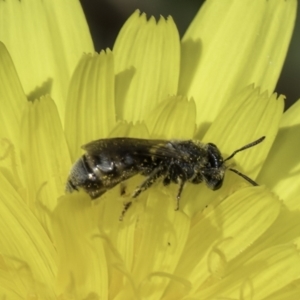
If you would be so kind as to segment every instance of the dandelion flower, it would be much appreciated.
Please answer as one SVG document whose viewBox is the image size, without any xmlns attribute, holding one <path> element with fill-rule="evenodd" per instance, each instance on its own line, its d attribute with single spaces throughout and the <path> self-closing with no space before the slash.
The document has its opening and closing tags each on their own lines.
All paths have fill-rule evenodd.
<svg viewBox="0 0 300 300">
<path fill-rule="evenodd" d="M 299 101 L 283 114 L 284 97 L 273 94 L 287 50 L 295 19 L 296 1 L 218 1 L 208 0 L 201 8 L 181 41 L 172 17 L 156 19 L 136 11 L 123 26 L 112 50 L 107 49 L 97 54 L 80 54 L 93 52 L 91 40 L 78 2 L 68 0 L 59 6 L 50 1 L 31 4 L 24 2 L 1 2 L 0 7 L 0 99 L 1 103 L 0 204 L 1 208 L 0 229 L 1 276 L 0 293 L 2 298 L 13 299 L 296 299 L 300 294 L 299 164 L 297 152 L 299 136 Z M 242 146 L 264 135 L 266 139 L 262 144 L 238 154 L 234 159 L 237 168 L 262 185 L 254 188 L 235 174 L 226 174 L 223 188 L 215 192 L 203 185 L 185 185 L 179 211 L 174 211 L 177 185 L 163 187 L 159 182 L 141 194 L 126 214 L 122 222 L 118 221 L 124 202 L 144 177 L 138 175 L 127 181 L 125 195 L 120 195 L 120 185 L 112 189 L 93 202 L 83 191 L 64 195 L 64 186 L 72 163 L 82 155 L 80 146 L 92 140 L 116 136 L 173 139 L 196 139 L 217 144 L 225 157 Z M 39 27 L 31 21 L 39 19 Z"/>
</svg>

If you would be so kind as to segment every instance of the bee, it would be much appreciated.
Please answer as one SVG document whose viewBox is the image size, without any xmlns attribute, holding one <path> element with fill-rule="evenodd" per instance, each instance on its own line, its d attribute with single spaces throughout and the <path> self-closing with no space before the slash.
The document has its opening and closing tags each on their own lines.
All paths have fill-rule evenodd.
<svg viewBox="0 0 300 300">
<path fill-rule="evenodd" d="M 79 190 L 80 188 L 86 191 L 92 199 L 97 198 L 120 183 L 138 174 L 145 176 L 146 178 L 135 190 L 132 195 L 132 198 L 136 198 L 139 194 L 149 188 L 158 178 L 162 178 L 163 185 L 167 186 L 172 182 L 179 185 L 176 199 L 177 199 L 176 211 L 179 209 L 179 202 L 184 186 L 188 181 L 195 185 L 204 182 L 208 188 L 215 191 L 221 188 L 224 180 L 224 176 L 227 169 L 237 174 L 254 186 L 258 185 L 255 181 L 235 169 L 231 168 L 224 163 L 233 158 L 237 153 L 261 143 L 265 138 L 264 136 L 253 142 L 252 142 L 235 151 L 224 160 L 221 153 L 216 144 L 210 143 L 205 144 L 197 140 L 154 140 L 131 138 L 116 138 L 102 139 L 91 142 L 81 147 L 87 152 L 82 157 L 77 160 L 71 169 L 70 174 L 67 180 L 66 191 L 71 192 Z M 132 203 L 131 201 L 124 205 L 123 216 Z"/>
</svg>

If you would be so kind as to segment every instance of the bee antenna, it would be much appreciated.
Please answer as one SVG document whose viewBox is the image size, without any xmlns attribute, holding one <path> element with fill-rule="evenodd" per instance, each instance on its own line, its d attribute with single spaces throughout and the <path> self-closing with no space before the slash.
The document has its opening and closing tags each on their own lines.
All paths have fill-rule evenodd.
<svg viewBox="0 0 300 300">
<path fill-rule="evenodd" d="M 258 184 L 253 180 L 242 173 L 235 169 L 229 168 L 229 170 L 235 173 L 247 181 L 254 186 L 258 186 Z"/>
<path fill-rule="evenodd" d="M 224 160 L 224 162 L 228 160 L 229 160 L 234 157 L 237 153 L 254 146 L 262 142 L 265 138 L 265 136 L 262 137 L 246 145 L 241 148 L 236 150 L 228 157 Z M 237 171 L 233 169 L 229 169 L 234 172 L 246 179 L 247 181 L 252 182 L 253 182 L 252 180 L 244 175 L 242 176 L 242 174 Z"/>
<path fill-rule="evenodd" d="M 224 162 L 228 160 L 229 160 L 234 157 L 237 153 L 254 146 L 262 142 L 265 138 L 265 136 L 262 137 L 256 140 L 255 141 L 248 144 L 239 149 L 235 150 L 231 155 L 224 160 Z M 227 168 L 231 171 L 235 173 L 247 181 L 254 186 L 258 186 L 258 184 L 253 180 L 247 176 L 237 170 L 232 168 Z"/>
</svg>

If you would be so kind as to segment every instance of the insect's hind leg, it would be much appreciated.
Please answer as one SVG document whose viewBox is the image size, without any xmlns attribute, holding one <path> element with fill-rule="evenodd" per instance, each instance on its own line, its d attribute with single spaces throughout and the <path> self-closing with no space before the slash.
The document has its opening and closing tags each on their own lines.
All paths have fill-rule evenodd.
<svg viewBox="0 0 300 300">
<path fill-rule="evenodd" d="M 123 221 L 124 216 L 126 212 L 132 204 L 132 201 L 131 201 L 124 203 L 123 209 L 119 218 L 119 221 Z"/>
<path fill-rule="evenodd" d="M 176 203 L 176 207 L 175 209 L 176 211 L 179 210 L 179 203 L 181 196 L 183 188 L 185 184 L 185 180 L 184 180 L 180 178 L 178 178 L 178 181 L 179 187 L 176 199 L 177 200 Z"/>
<path fill-rule="evenodd" d="M 144 191 L 150 187 L 156 180 L 158 178 L 161 176 L 164 170 L 165 169 L 161 166 L 158 167 L 152 171 L 145 181 L 139 186 L 136 189 L 132 196 L 132 198 L 136 198 L 142 191 Z M 132 204 L 132 201 L 129 201 L 125 203 L 120 217 L 119 218 L 120 221 L 124 220 L 123 219 L 125 214 Z"/>
<path fill-rule="evenodd" d="M 156 180 L 158 178 L 161 176 L 162 176 L 164 169 L 162 166 L 158 166 L 158 167 L 154 169 L 146 179 L 141 185 L 137 187 L 132 196 L 132 198 L 136 198 L 139 194 L 149 188 Z"/>
<path fill-rule="evenodd" d="M 162 166 L 158 166 L 158 167 L 154 169 L 146 179 L 141 185 L 137 187 L 132 196 L 132 198 L 136 198 L 142 191 L 144 191 L 150 187 L 156 180 L 158 178 L 163 175 L 164 169 Z M 119 218 L 120 221 L 122 221 L 124 217 L 125 214 L 132 204 L 132 201 L 129 201 L 125 203 L 120 217 Z"/>
</svg>

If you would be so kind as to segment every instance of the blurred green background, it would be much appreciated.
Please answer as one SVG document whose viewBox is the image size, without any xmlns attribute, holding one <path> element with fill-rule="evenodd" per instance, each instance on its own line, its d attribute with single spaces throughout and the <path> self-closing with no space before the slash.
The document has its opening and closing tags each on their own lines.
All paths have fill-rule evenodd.
<svg viewBox="0 0 300 300">
<path fill-rule="evenodd" d="M 157 19 L 161 14 L 165 17 L 171 15 L 175 21 L 181 37 L 182 36 L 203 2 L 202 0 L 80 0 L 85 13 L 90 29 L 93 38 L 96 51 L 98 52 L 102 49 L 108 48 L 112 48 L 115 39 L 120 29 L 129 16 L 138 8 L 149 16 L 154 15 Z M 300 98 L 300 9 L 298 4 L 298 15 L 294 32 L 291 43 L 281 75 L 275 91 L 286 96 L 286 108 L 296 101 Z"/>
</svg>

